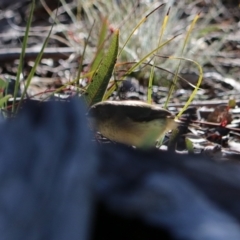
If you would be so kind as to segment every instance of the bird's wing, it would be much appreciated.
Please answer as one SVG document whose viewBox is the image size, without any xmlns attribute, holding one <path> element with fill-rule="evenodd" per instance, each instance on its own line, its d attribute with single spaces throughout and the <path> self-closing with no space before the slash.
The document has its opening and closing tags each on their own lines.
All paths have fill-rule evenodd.
<svg viewBox="0 0 240 240">
<path fill-rule="evenodd" d="M 124 106 L 125 110 L 124 113 L 125 111 L 126 116 L 136 122 L 139 122 L 146 121 L 146 122 L 158 119 L 161 119 L 171 117 L 172 115 L 170 112 L 164 109 L 158 108 L 148 108 L 140 106 Z M 120 106 L 119 106 L 117 107 L 122 107 Z M 141 114 L 138 113 L 142 112 L 141 113 Z"/>
</svg>

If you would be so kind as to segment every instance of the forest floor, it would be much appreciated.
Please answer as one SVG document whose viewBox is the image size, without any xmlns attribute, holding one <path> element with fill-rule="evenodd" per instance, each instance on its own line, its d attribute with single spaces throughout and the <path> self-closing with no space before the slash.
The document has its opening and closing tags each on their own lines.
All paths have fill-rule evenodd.
<svg viewBox="0 0 240 240">
<path fill-rule="evenodd" d="M 137 29 L 126 47 L 125 53 L 117 59 L 117 64 L 125 62 L 124 67 L 117 69 L 114 74 L 115 80 L 131 66 L 131 62 L 138 61 L 157 46 L 160 28 L 166 14 L 171 7 L 168 24 L 164 33 L 166 39 L 181 34 L 177 39 L 162 48 L 159 56 L 179 56 L 198 62 L 202 66 L 203 74 L 203 79 L 199 89 L 187 112 L 182 117 L 190 117 L 195 124 L 184 132 L 184 141 L 177 147 L 177 151 L 182 152 L 186 151 L 186 139 L 190 142 L 194 152 L 205 152 L 217 160 L 240 159 L 240 8 L 239 1 L 186 1 L 177 1 L 171 6 L 166 5 L 150 16 L 144 24 Z M 87 73 L 96 53 L 96 48 L 104 21 L 107 22 L 108 34 L 115 28 L 120 28 L 120 48 L 140 20 L 159 5 L 159 1 L 104 1 L 78 1 L 41 0 L 36 2 L 32 23 L 28 38 L 28 44 L 26 50 L 19 89 L 19 97 L 22 92 L 28 75 L 53 24 L 54 25 L 47 46 L 44 50 L 43 56 L 27 91 L 27 97 L 39 100 L 44 100 L 54 94 L 55 90 L 61 88 L 61 95 L 73 96 L 80 85 L 84 88 L 84 82 L 79 81 L 79 85 L 69 83 L 76 79 L 80 62 L 84 63 L 81 73 Z M 0 78 L 8 82 L 7 94 L 13 94 L 18 69 L 20 53 L 31 6 L 30 1 L 0 1 Z M 196 64 L 188 61 L 182 61 L 178 74 L 186 81 L 178 81 L 174 92 L 168 105 L 168 109 L 174 113 L 178 113 L 192 94 L 193 89 L 191 85 L 196 85 L 200 75 Z M 150 67 L 142 66 L 127 78 L 110 98 L 115 99 L 138 99 L 146 101 L 147 91 L 147 84 L 150 73 Z M 162 57 L 158 57 L 155 63 L 158 68 L 155 73 L 152 99 L 153 103 L 164 105 L 173 75 L 178 67 L 179 62 Z M 200 17 L 193 30 L 186 48 L 182 48 L 186 32 L 194 18 L 200 13 Z"/>
</svg>

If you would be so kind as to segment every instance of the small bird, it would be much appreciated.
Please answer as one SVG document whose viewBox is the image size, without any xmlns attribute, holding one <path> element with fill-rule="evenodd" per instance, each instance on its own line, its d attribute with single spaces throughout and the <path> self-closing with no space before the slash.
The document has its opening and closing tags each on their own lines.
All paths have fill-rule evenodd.
<svg viewBox="0 0 240 240">
<path fill-rule="evenodd" d="M 93 125 L 94 130 L 99 131 L 102 135 L 111 140 L 121 143 L 134 146 L 141 148 L 150 148 L 155 146 L 158 139 L 159 139 L 168 131 L 173 129 L 177 127 L 177 123 L 175 122 L 174 117 L 170 112 L 158 106 L 149 104 L 141 101 L 131 100 L 125 100 L 123 101 L 106 101 L 100 102 L 92 106 L 89 111 L 88 115 L 91 121 L 91 125 Z"/>
</svg>

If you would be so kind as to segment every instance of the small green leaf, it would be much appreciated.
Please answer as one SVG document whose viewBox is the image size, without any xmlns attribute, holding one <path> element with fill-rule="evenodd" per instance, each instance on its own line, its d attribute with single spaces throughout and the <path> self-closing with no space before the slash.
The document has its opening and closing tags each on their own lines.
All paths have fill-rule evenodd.
<svg viewBox="0 0 240 240">
<path fill-rule="evenodd" d="M 186 138 L 185 141 L 187 149 L 189 153 L 193 153 L 194 151 L 194 146 L 192 141 L 188 138 Z"/>
<path fill-rule="evenodd" d="M 0 107 L 1 109 L 4 105 L 5 104 L 7 103 L 8 99 L 12 97 L 12 95 L 7 95 L 3 97 L 0 99 Z"/>
<path fill-rule="evenodd" d="M 236 100 L 234 99 L 230 99 L 228 103 L 228 107 L 231 108 L 235 108 L 236 104 Z"/>
<path fill-rule="evenodd" d="M 0 78 L 0 89 L 4 89 L 8 86 L 8 82 Z"/>
<path fill-rule="evenodd" d="M 85 99 L 88 105 L 89 106 L 90 106 L 98 102 L 102 101 L 104 94 L 106 90 L 114 68 L 116 61 L 118 52 L 119 42 L 119 32 L 120 31 L 116 30 L 113 35 L 108 51 L 102 60 L 94 74 L 91 82 L 86 91 L 85 95 Z"/>
</svg>

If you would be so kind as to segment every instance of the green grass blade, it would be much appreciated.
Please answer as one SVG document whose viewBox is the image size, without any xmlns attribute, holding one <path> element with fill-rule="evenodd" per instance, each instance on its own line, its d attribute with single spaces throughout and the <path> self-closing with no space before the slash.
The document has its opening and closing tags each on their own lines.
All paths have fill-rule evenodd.
<svg viewBox="0 0 240 240">
<path fill-rule="evenodd" d="M 153 65 L 152 65 L 149 79 L 147 95 L 147 101 L 150 105 L 151 104 L 152 98 L 152 88 L 154 76 L 155 64 L 154 58 L 153 60 Z M 167 24 L 169 17 L 170 8 L 169 8 L 165 17 L 164 18 L 162 26 L 160 31 L 158 45 L 159 47 L 161 44 L 162 38 L 167 25 Z"/>
<path fill-rule="evenodd" d="M 197 92 L 200 88 L 201 82 L 202 84 L 203 74 L 203 70 L 200 64 L 195 61 L 192 61 L 194 60 L 178 57 L 169 57 L 172 59 L 184 60 L 194 63 L 198 68 L 199 72 L 199 76 L 197 84 L 194 89 L 188 100 L 180 112 L 178 113 L 177 118 L 179 118 L 185 110 L 186 110 L 193 100 Z"/>
<path fill-rule="evenodd" d="M 163 43 L 156 48 L 146 55 L 139 61 L 135 64 L 126 72 L 125 76 L 129 75 L 130 74 L 138 67 L 146 60 L 157 52 L 157 51 L 170 42 L 180 35 L 180 34 L 177 35 L 172 37 L 168 40 Z"/>
<path fill-rule="evenodd" d="M 25 82 L 25 86 L 22 94 L 21 97 L 20 101 L 18 105 L 17 112 L 19 108 L 20 107 L 26 93 L 29 86 L 31 82 L 31 80 L 34 75 L 36 71 L 36 69 L 42 58 L 42 56 L 44 52 L 45 47 L 46 47 L 52 31 L 53 27 L 53 25 L 52 25 L 50 30 L 46 38 L 38 55 L 35 61 L 34 65 L 31 70 Z"/>
<path fill-rule="evenodd" d="M 104 54 L 104 48 L 103 48 L 105 40 L 107 36 L 108 24 L 106 17 L 105 19 L 103 19 L 99 37 L 98 39 L 97 50 L 96 55 L 91 65 L 91 71 L 95 71 L 98 67 Z"/>
<path fill-rule="evenodd" d="M 173 83 L 170 88 L 169 93 L 167 97 L 167 99 L 165 103 L 164 108 L 167 108 L 167 106 L 170 100 L 170 96 L 171 97 L 176 85 L 178 78 L 177 76 L 179 72 L 181 61 L 180 59 L 176 72 L 176 73 L 173 80 Z M 200 16 L 200 14 L 196 15 L 191 24 L 184 41 L 183 47 L 181 53 L 182 56 L 185 49 L 191 34 L 196 23 Z"/>
<path fill-rule="evenodd" d="M 94 21 L 90 30 L 87 38 L 84 44 L 83 52 L 82 55 L 79 65 L 77 76 L 75 83 L 75 84 L 79 81 L 81 77 L 81 73 L 83 69 L 83 62 L 85 55 L 86 49 L 89 42 L 90 37 L 92 33 L 92 31 L 95 23 Z"/>
<path fill-rule="evenodd" d="M 35 0 L 32 0 L 30 14 L 28 19 L 26 28 L 24 37 L 22 46 L 22 50 L 20 56 L 19 64 L 17 72 L 16 81 L 14 89 L 13 100 L 12 108 L 12 112 L 14 112 L 15 108 L 15 103 L 17 96 L 18 91 L 20 83 L 20 77 L 22 73 L 23 66 L 25 53 L 27 47 L 27 43 L 30 29 L 32 21 L 34 11 L 35 7 Z"/>
<path fill-rule="evenodd" d="M 102 60 L 94 74 L 91 82 L 87 89 L 85 94 L 84 96 L 88 106 L 90 106 L 102 100 L 112 74 L 117 58 L 119 43 L 119 32 L 120 31 L 116 30 L 113 35 L 108 51 Z"/>
<path fill-rule="evenodd" d="M 178 35 L 174 36 L 168 40 L 163 43 L 159 46 L 146 55 L 140 60 L 133 65 L 124 75 L 120 80 L 122 81 L 126 78 L 125 77 L 129 75 L 137 68 L 146 60 L 153 55 L 160 49 L 167 44 L 180 35 L 179 33 Z M 107 95 L 109 96 L 113 93 L 116 88 L 116 84 L 114 84 L 108 92 Z"/>
<path fill-rule="evenodd" d="M 147 20 L 150 15 L 163 6 L 165 5 L 163 4 L 161 4 L 148 14 L 142 18 L 135 28 L 132 31 L 123 45 L 123 46 L 120 50 L 118 56 L 120 56 L 123 50 L 133 35 L 136 30 Z"/>
</svg>

